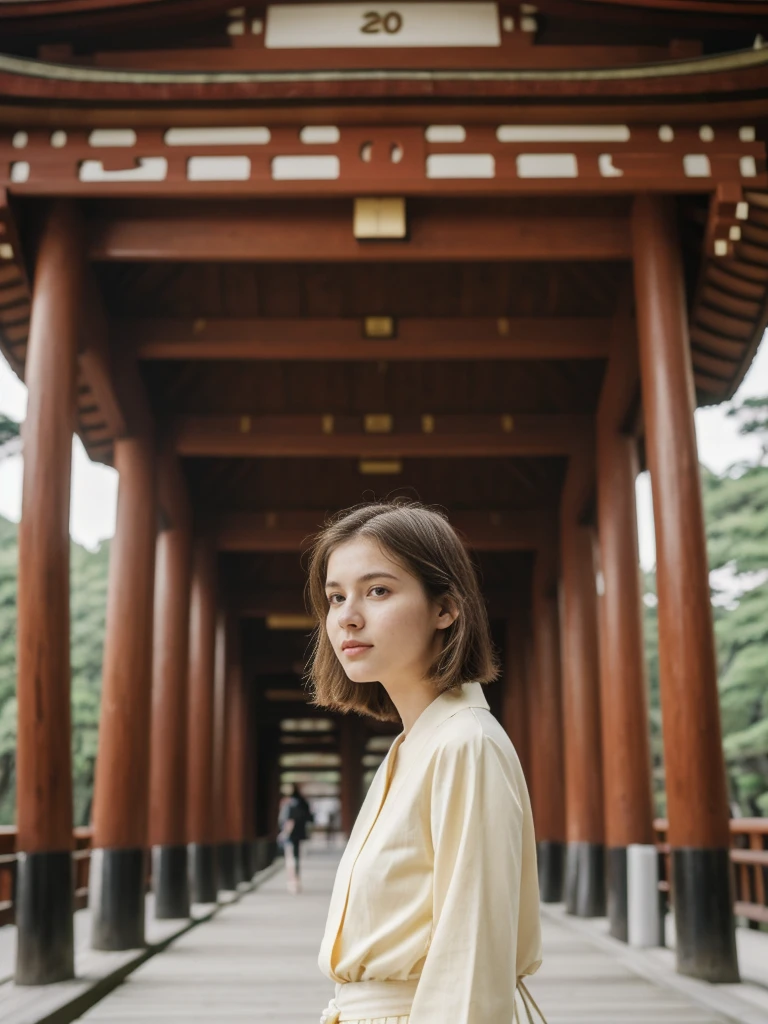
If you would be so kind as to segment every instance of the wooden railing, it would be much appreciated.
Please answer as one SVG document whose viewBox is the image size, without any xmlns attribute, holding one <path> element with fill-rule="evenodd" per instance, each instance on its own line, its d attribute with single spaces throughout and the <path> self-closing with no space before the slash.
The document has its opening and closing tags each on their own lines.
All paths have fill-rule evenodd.
<svg viewBox="0 0 768 1024">
<path fill-rule="evenodd" d="M 731 861 L 734 866 L 734 876 L 735 894 L 734 911 L 736 915 L 747 919 L 749 927 L 757 927 L 761 924 L 768 924 L 768 818 L 744 818 L 730 820 L 731 844 Z M 657 819 L 654 823 L 657 845 L 660 855 L 660 890 L 669 894 L 671 876 L 670 847 L 667 841 L 667 820 Z"/>
<path fill-rule="evenodd" d="M 0 826 L 0 926 L 15 923 L 16 842 L 16 830 L 14 826 Z M 81 909 L 87 906 L 91 845 L 91 828 L 75 828 L 74 833 L 74 847 L 72 856 L 74 865 L 74 909 Z"/>
</svg>

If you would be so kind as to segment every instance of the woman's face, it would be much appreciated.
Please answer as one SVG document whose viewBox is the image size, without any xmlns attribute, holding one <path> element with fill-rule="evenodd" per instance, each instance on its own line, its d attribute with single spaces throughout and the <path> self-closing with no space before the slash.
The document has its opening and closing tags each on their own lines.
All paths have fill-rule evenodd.
<svg viewBox="0 0 768 1024">
<path fill-rule="evenodd" d="M 326 578 L 326 593 L 329 603 L 326 624 L 327 633 L 336 655 L 350 680 L 360 683 L 378 681 L 384 685 L 422 679 L 439 651 L 441 643 L 440 631 L 450 625 L 456 617 L 456 611 L 428 598 L 421 582 L 390 556 L 372 538 L 356 537 L 337 546 L 329 557 Z"/>
</svg>

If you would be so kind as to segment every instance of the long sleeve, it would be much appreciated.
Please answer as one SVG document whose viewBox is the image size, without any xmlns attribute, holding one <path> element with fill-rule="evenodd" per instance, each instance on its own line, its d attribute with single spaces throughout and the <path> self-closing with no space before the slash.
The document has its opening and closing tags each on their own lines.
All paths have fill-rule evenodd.
<svg viewBox="0 0 768 1024">
<path fill-rule="evenodd" d="M 432 781 L 431 804 L 431 827 L 434 855 L 433 919 L 431 939 L 411 1012 L 410 1024 L 512 1024 L 517 976 L 517 950 L 523 853 L 524 806 L 513 757 L 478 728 L 463 736 L 453 737 L 437 752 Z"/>
</svg>

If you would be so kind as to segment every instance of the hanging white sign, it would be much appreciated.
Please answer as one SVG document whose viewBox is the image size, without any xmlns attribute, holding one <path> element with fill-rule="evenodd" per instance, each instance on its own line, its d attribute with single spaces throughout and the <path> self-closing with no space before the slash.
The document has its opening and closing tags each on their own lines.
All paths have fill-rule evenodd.
<svg viewBox="0 0 768 1024">
<path fill-rule="evenodd" d="M 501 44 L 498 8 L 496 3 L 474 2 L 390 3 L 373 4 L 350 3 L 284 4 L 267 7 L 265 46 L 270 49 L 308 48 L 315 49 L 358 48 L 454 47 L 495 47 Z"/>
</svg>

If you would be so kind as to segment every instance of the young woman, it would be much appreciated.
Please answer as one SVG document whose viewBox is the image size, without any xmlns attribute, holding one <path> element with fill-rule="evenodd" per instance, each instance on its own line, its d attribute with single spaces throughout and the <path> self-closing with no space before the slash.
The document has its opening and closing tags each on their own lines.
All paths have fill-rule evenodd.
<svg viewBox="0 0 768 1024">
<path fill-rule="evenodd" d="M 319 958 L 320 969 L 336 984 L 336 995 L 321 1016 L 321 1024 L 503 1024 L 532 1019 L 534 1004 L 521 979 L 537 970 L 541 960 L 539 901 L 534 834 L 529 798 L 518 758 L 505 731 L 491 714 L 481 686 L 497 674 L 484 605 L 468 554 L 445 517 L 417 503 L 372 503 L 348 511 L 319 532 L 310 555 L 308 594 L 318 622 L 310 674 L 316 705 L 403 724 L 371 785 L 338 868 Z"/>
</svg>

